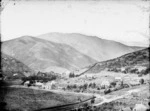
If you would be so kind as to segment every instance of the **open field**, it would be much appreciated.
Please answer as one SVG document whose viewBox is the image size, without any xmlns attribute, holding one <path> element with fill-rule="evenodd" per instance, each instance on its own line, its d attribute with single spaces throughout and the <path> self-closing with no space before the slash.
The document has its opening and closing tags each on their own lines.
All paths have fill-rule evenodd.
<svg viewBox="0 0 150 111">
<path fill-rule="evenodd" d="M 78 98 L 82 98 L 80 99 L 85 100 L 89 98 L 89 96 L 71 94 L 63 94 L 51 92 L 50 91 L 36 90 L 25 88 L 13 88 L 11 87 L 6 90 L 3 91 L 3 95 L 0 96 L 6 95 L 5 96 L 4 100 L 7 104 L 6 108 L 10 110 L 18 110 L 16 109 L 23 111 L 27 111 L 25 110 L 31 111 L 36 110 L 41 108 L 45 108 L 55 106 L 68 104 L 72 103 L 79 102 Z M 2 96 L 1 98 L 3 98 Z"/>
</svg>

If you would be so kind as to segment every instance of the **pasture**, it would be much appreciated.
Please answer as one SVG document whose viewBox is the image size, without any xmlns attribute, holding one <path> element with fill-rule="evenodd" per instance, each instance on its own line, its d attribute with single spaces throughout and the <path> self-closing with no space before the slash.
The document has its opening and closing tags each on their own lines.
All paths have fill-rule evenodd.
<svg viewBox="0 0 150 111">
<path fill-rule="evenodd" d="M 0 98 L 2 98 L 1 101 L 2 102 L 7 102 L 6 109 L 11 110 L 28 111 L 26 110 L 31 111 L 43 108 L 52 107 L 62 105 L 69 104 L 77 102 L 79 102 L 79 98 L 83 100 L 90 98 L 89 96 L 86 96 L 78 94 L 79 95 L 71 94 L 66 93 L 68 94 L 62 93 L 64 94 L 51 92 L 49 91 L 37 90 L 25 88 L 19 88 L 9 87 L 8 89 L 4 88 Z"/>
</svg>

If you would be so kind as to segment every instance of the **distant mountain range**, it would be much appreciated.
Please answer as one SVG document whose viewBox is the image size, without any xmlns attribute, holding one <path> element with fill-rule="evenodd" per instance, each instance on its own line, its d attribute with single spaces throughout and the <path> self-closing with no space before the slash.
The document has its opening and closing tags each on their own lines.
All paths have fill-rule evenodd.
<svg viewBox="0 0 150 111">
<path fill-rule="evenodd" d="M 128 53 L 143 49 L 143 47 L 140 47 L 128 46 L 115 41 L 107 40 L 102 39 L 95 36 L 88 36 L 80 34 L 73 33 L 69 34 L 57 33 L 48 33 L 50 34 L 45 34 L 37 37 L 25 36 L 15 39 L 3 42 L 2 45 L 2 51 L 3 53 L 12 57 L 21 62 L 27 66 L 35 71 L 41 71 L 46 72 L 53 71 L 59 73 L 66 72 L 64 71 L 70 70 L 74 70 L 82 68 L 98 62 L 115 58 Z"/>
<path fill-rule="evenodd" d="M 102 61 L 112 59 L 128 53 L 133 52 L 144 48 L 142 47 L 128 46 L 115 41 L 102 39 L 98 37 L 94 36 L 89 36 L 81 34 L 75 33 L 67 33 L 69 34 L 61 33 L 47 33 L 49 34 L 44 34 L 37 37 L 47 40 L 52 41 L 54 41 L 53 42 L 66 44 L 74 48 L 80 52 L 98 61 Z"/>
<path fill-rule="evenodd" d="M 86 68 L 86 73 L 97 73 L 103 70 L 113 71 L 115 72 L 132 73 L 138 73 L 136 74 L 141 73 L 146 74 L 150 72 L 149 56 L 150 48 L 146 48 L 146 49 L 141 50 L 126 54 L 120 57 L 115 58 L 110 60 L 105 61 L 96 63 L 87 67 Z"/>
<path fill-rule="evenodd" d="M 56 43 L 49 41 L 33 37 L 28 36 L 24 36 L 19 38 L 7 41 L 2 43 L 2 52 L 13 57 L 22 62 L 26 65 L 32 69 L 36 71 L 47 71 L 45 72 L 52 71 L 52 70 L 56 72 L 58 71 L 61 72 L 68 70 L 73 70 L 77 69 L 81 67 L 85 67 L 86 66 L 94 63 L 97 62 L 97 61 L 79 52 L 75 49 L 65 44 Z"/>
</svg>

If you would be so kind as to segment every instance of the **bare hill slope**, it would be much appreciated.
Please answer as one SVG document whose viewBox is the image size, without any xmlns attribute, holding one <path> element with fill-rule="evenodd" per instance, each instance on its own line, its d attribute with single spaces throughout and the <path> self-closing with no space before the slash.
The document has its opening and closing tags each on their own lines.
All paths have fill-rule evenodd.
<svg viewBox="0 0 150 111">
<path fill-rule="evenodd" d="M 62 71 L 61 72 L 67 69 L 72 70 L 87 66 L 87 65 L 92 64 L 96 62 L 97 61 L 79 52 L 73 48 L 68 45 L 57 43 L 56 43 L 41 39 L 28 36 L 24 36 L 19 38 L 7 41 L 2 44 L 2 51 L 6 54 L 11 56 L 19 60 L 34 70 L 39 71 L 49 71 L 53 70 L 54 71 L 58 69 Z"/>
<path fill-rule="evenodd" d="M 102 39 L 95 36 L 89 36 L 76 33 L 65 34 L 63 33 L 47 33 L 49 34 L 44 34 L 37 37 L 44 39 L 58 43 L 63 43 L 71 46 L 80 52 L 98 61 L 102 61 L 112 59 L 116 57 L 118 57 L 127 53 L 129 53 L 143 48 L 139 47 L 135 47 L 131 46 L 132 47 L 114 41 Z"/>
</svg>

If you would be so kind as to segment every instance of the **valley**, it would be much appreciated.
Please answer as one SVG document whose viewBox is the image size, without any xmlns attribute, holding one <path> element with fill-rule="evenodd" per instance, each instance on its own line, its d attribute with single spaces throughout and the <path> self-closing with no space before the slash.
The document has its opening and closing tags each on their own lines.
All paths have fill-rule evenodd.
<svg viewBox="0 0 150 111">
<path fill-rule="evenodd" d="M 52 34 L 52 40 L 53 41 L 47 40 L 49 34 L 43 39 L 29 36 L 25 36 L 15 39 L 3 42 L 2 45 L 2 71 L 3 77 L 1 81 L 6 84 L 1 86 L 2 92 L 1 98 L 1 103 L 5 103 L 5 108 L 9 111 L 17 110 L 22 111 L 82 111 L 120 111 L 121 109 L 124 111 L 125 108 L 132 109 L 134 108 L 136 104 L 142 104 L 148 109 L 149 96 L 148 91 L 149 93 L 149 48 L 135 47 L 129 47 L 113 41 L 109 41 L 110 46 L 103 50 L 105 50 L 112 57 L 108 57 L 107 54 L 100 55 L 105 58 L 100 58 L 99 53 L 104 52 L 98 48 L 99 52 L 95 52 L 97 56 L 94 56 L 88 52 L 94 53 L 89 49 L 94 47 L 92 46 L 88 46 L 88 40 L 91 40 L 91 37 L 83 35 L 73 34 L 61 35 L 64 39 L 56 42 L 55 40 L 60 38 L 60 34 Z M 93 42 L 96 40 L 102 42 L 104 46 L 109 44 L 107 40 L 103 40 L 93 37 Z M 76 40 L 75 38 L 76 36 L 82 36 L 81 42 L 85 41 L 82 47 L 78 37 Z M 118 47 L 118 44 L 120 49 L 113 50 L 109 48 L 115 46 L 113 47 Z M 81 51 L 86 47 L 89 52 Z M 118 51 L 121 50 L 123 51 L 115 55 L 116 51 Z M 79 44 L 75 46 L 75 42 L 79 42 Z M 112 50 L 111 53 L 107 50 Z M 67 38 L 71 35 L 70 39 Z"/>
</svg>

